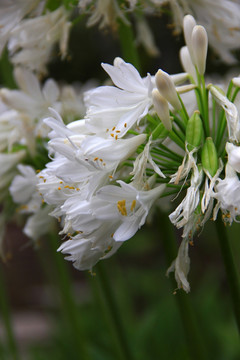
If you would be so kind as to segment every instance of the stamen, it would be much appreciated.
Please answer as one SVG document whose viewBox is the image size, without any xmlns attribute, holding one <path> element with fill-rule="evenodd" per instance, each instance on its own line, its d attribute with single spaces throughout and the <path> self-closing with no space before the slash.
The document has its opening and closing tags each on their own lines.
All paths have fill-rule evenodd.
<svg viewBox="0 0 240 360">
<path fill-rule="evenodd" d="M 127 216 L 126 202 L 125 198 L 124 200 L 119 200 L 117 203 L 117 207 L 119 211 L 123 216 Z"/>
<path fill-rule="evenodd" d="M 136 205 L 136 200 L 133 200 L 131 206 L 130 210 L 133 211 Z"/>
</svg>

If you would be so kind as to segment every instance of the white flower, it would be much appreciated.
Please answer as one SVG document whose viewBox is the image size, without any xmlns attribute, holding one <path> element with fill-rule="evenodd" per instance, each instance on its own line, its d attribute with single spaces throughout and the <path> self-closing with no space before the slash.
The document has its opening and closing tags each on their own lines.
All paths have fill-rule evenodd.
<svg viewBox="0 0 240 360">
<path fill-rule="evenodd" d="M 239 142 L 240 140 L 240 125 L 239 116 L 237 108 L 225 95 L 222 90 L 210 84 L 209 86 L 208 86 L 211 93 L 215 99 L 223 109 L 225 112 L 227 121 L 229 140 Z"/>
<path fill-rule="evenodd" d="M 187 278 L 188 273 L 190 269 L 190 259 L 188 254 L 188 250 L 189 244 L 188 238 L 184 238 L 179 248 L 178 254 L 176 258 L 172 263 L 168 270 L 167 271 L 167 275 L 171 272 L 175 271 L 175 278 L 177 282 L 179 290 L 181 288 L 188 293 L 190 290 L 190 286 L 188 281 Z"/>
<path fill-rule="evenodd" d="M 36 242 L 39 239 L 44 235 L 48 234 L 53 226 L 53 219 L 49 216 L 50 208 L 47 206 L 45 206 L 29 217 L 24 227 L 23 231 L 25 234 Z"/>
<path fill-rule="evenodd" d="M 114 66 L 106 64 L 102 64 L 104 70 L 108 73 L 116 87 L 110 86 L 104 86 L 91 90 L 85 94 L 85 102 L 88 109 L 86 115 L 89 120 L 87 121 L 90 131 L 97 133 L 104 133 L 109 136 L 116 136 L 121 137 L 125 135 L 127 131 L 142 119 L 147 113 L 152 104 L 151 95 L 153 88 L 153 84 L 150 75 L 145 78 L 141 78 L 138 72 L 133 65 L 125 62 L 119 58 L 114 59 Z"/>
<path fill-rule="evenodd" d="M 226 175 L 223 180 L 219 178 L 216 186 L 215 187 L 215 192 L 213 195 L 218 201 L 218 202 L 215 208 L 214 215 L 214 221 L 217 216 L 218 209 L 221 208 L 223 215 L 223 221 L 231 224 L 233 220 L 238 222 L 237 218 L 240 214 L 240 182 L 238 177 L 235 171 L 231 166 L 232 165 L 227 164 L 225 169 Z"/>
<path fill-rule="evenodd" d="M 18 90 L 11 90 L 4 88 L 0 90 L 0 96 L 2 100 L 12 111 L 10 113 L 9 111 L 2 114 L 2 121 L 8 122 L 13 128 L 10 139 L 13 138 L 13 141 L 17 141 L 22 144 L 27 145 L 31 153 L 34 154 L 35 150 L 35 139 L 37 136 L 46 137 L 49 130 L 42 122 L 43 118 L 49 114 L 49 106 L 55 107 L 56 109 L 61 110 L 61 107 L 59 101 L 59 90 L 57 85 L 54 80 L 48 79 L 41 88 L 39 81 L 35 75 L 28 70 L 21 68 L 16 68 L 14 71 L 16 81 L 20 89 Z M 12 141 L 9 142 L 9 148 L 12 144 Z"/>
<path fill-rule="evenodd" d="M 72 239 L 62 244 L 59 250 L 65 253 L 71 253 L 67 259 L 75 262 L 73 265 L 79 269 L 91 269 L 100 258 L 104 257 L 107 252 L 109 256 L 125 241 L 131 238 L 142 225 L 144 224 L 149 211 L 153 203 L 161 194 L 165 190 L 165 185 L 161 185 L 151 190 L 145 191 L 139 191 L 133 185 L 124 183 L 123 181 L 118 181 L 121 187 L 113 185 L 108 185 L 103 187 L 88 201 L 79 201 L 75 198 L 71 198 L 66 201 L 62 208 L 66 215 L 65 222 L 71 224 L 72 230 L 80 233 Z"/>
<path fill-rule="evenodd" d="M 66 55 L 68 37 L 70 26 L 70 24 L 67 19 L 68 17 L 68 13 L 63 6 L 62 6 L 52 12 L 48 12 L 44 15 L 29 19 L 22 20 L 11 32 L 11 36 L 8 43 L 8 49 L 10 53 L 12 64 L 25 66 L 32 70 L 35 70 L 39 72 L 46 72 L 46 64 L 49 60 L 52 52 L 52 48 L 55 43 L 59 41 L 60 50 L 63 57 Z"/>
<path fill-rule="evenodd" d="M 192 176 L 191 177 L 191 183 L 190 187 L 188 187 L 186 196 L 185 197 L 175 210 L 175 211 L 170 214 L 169 217 L 172 223 L 178 228 L 180 228 L 186 225 L 191 219 L 199 203 L 200 197 L 200 193 L 199 189 L 201 185 L 203 177 L 203 173 L 202 169 L 198 170 L 197 166 L 195 165 Z"/>
<path fill-rule="evenodd" d="M 0 55 L 6 43 L 11 35 L 11 31 L 16 27 L 25 16 L 30 13 L 36 8 L 40 1 L 41 0 L 1 0 L 0 9 Z"/>
<path fill-rule="evenodd" d="M 147 179 L 146 172 L 147 164 L 149 163 L 150 165 L 159 176 L 165 178 L 165 176 L 162 172 L 161 170 L 152 158 L 150 151 L 152 141 L 150 136 L 149 140 L 145 146 L 143 151 L 139 154 L 134 162 L 132 172 L 129 174 L 133 175 L 132 182 L 133 182 L 135 187 L 138 188 L 144 188 L 144 186 L 146 186 Z"/>
<path fill-rule="evenodd" d="M 37 191 L 37 178 L 35 170 L 30 166 L 19 164 L 17 167 L 20 173 L 20 174 L 16 175 L 13 180 L 9 189 L 11 195 L 15 203 L 23 205 L 19 210 L 20 212 L 25 213 L 29 213 L 38 211 L 41 206 L 42 202 L 42 198 Z"/>
<path fill-rule="evenodd" d="M 226 144 L 226 149 L 228 156 L 228 163 L 236 172 L 240 173 L 240 147 L 228 142 Z"/>
<path fill-rule="evenodd" d="M 20 150 L 20 151 L 12 153 L 7 154 L 7 153 L 0 154 L 0 188 L 4 188 L 11 181 L 14 176 L 16 172 L 16 167 L 19 162 L 21 162 L 26 155 L 26 151 L 24 150 Z"/>
<path fill-rule="evenodd" d="M 88 26 L 93 26 L 99 23 L 99 28 L 102 29 L 108 26 L 112 26 L 110 27 L 115 28 L 117 27 L 117 18 L 123 19 L 122 20 L 126 23 L 128 23 L 127 20 L 118 5 L 118 2 L 115 0 L 94 0 L 95 4 L 92 6 L 91 11 L 91 15 L 87 23 Z M 78 5 L 80 9 L 81 12 L 85 11 L 86 7 L 91 3 L 91 0 L 79 0 L 79 4 Z"/>
</svg>

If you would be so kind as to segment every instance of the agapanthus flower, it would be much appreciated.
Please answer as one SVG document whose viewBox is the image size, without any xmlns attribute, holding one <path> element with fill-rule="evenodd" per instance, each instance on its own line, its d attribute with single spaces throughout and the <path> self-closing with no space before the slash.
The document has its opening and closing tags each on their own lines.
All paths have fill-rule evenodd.
<svg viewBox="0 0 240 360">
<path fill-rule="evenodd" d="M 182 230 L 182 240 L 177 257 L 172 263 L 168 271 L 174 271 L 178 287 L 190 292 L 190 285 L 187 278 L 190 268 L 188 249 L 196 233 L 200 231 L 210 218 L 214 220 L 222 213 L 223 222 L 230 224 L 238 219 L 240 206 L 238 193 L 239 187 L 239 109 L 234 103 L 240 87 L 237 80 L 231 81 L 226 91 L 211 83 L 206 84 L 204 76 L 206 65 L 208 38 L 206 30 L 190 14 L 184 18 L 184 31 L 186 46 L 181 52 L 185 73 L 170 75 L 160 68 L 155 75 L 140 76 L 136 68 L 120 58 L 116 58 L 113 65 L 103 64 L 104 69 L 112 79 L 113 85 L 97 87 L 85 93 L 86 116 L 78 120 L 66 125 L 61 116 L 61 108 L 48 109 L 49 115 L 42 122 L 50 128 L 48 147 L 50 160 L 34 179 L 36 192 L 41 196 L 44 203 L 39 209 L 45 214 L 49 211 L 50 215 L 58 219 L 61 227 L 60 233 L 64 241 L 58 250 L 68 255 L 67 259 L 73 261 L 75 267 L 81 270 L 90 269 L 100 260 L 112 255 L 144 225 L 150 212 L 156 203 L 161 206 L 161 198 L 173 195 L 172 203 L 174 207 L 169 216 L 169 222 Z M 38 217 L 40 213 L 36 212 L 33 219 L 27 223 L 28 234 L 33 234 L 34 224 L 37 230 L 41 223 Z M 24 187 L 23 179 L 16 178 L 11 186 L 13 198 L 18 201 L 15 190 Z M 27 169 L 19 168 L 23 177 L 27 178 Z"/>
</svg>

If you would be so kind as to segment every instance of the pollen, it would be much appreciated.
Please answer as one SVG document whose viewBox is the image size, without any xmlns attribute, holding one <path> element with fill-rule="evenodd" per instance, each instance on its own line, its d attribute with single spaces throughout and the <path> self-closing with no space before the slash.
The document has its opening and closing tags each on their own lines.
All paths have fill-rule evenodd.
<svg viewBox="0 0 240 360">
<path fill-rule="evenodd" d="M 111 179 L 113 179 L 113 176 L 111 175 L 107 176 Z"/>
<path fill-rule="evenodd" d="M 61 187 L 58 187 L 58 190 L 61 190 Z"/>
<path fill-rule="evenodd" d="M 98 157 L 96 157 L 95 156 L 94 161 L 97 161 L 98 159 Z"/>
<path fill-rule="evenodd" d="M 136 205 L 136 200 L 133 200 L 131 206 L 130 210 L 133 211 Z"/>
<path fill-rule="evenodd" d="M 125 198 L 124 200 L 119 200 L 117 203 L 117 207 L 119 211 L 123 216 L 127 216 L 126 202 Z"/>
</svg>

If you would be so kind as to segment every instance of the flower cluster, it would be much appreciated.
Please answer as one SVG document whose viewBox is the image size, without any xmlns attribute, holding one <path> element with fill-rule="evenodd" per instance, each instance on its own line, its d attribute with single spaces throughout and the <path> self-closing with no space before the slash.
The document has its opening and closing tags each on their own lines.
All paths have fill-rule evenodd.
<svg viewBox="0 0 240 360">
<path fill-rule="evenodd" d="M 211 216 L 214 221 L 220 208 L 223 221 L 230 224 L 237 219 L 240 209 L 238 189 L 240 183 L 238 178 L 240 154 L 238 146 L 239 140 L 239 119 L 238 110 L 234 102 L 239 90 L 239 79 L 235 78 L 231 81 L 226 96 L 220 88 L 211 84 L 206 85 L 204 77 L 208 40 L 206 30 L 195 22 L 193 16 L 187 15 L 184 19 L 184 30 L 186 45 L 179 53 L 186 72 L 171 76 L 160 69 L 155 76 L 148 75 L 143 79 L 133 66 L 119 58 L 115 59 L 113 65 L 101 64 L 112 80 L 114 86 L 100 86 L 85 93 L 86 115 L 85 119 L 73 122 L 66 126 L 57 112 L 51 109 L 52 115 L 43 121 L 52 129 L 48 146 L 53 159 L 38 176 L 39 180 L 37 187 L 45 202 L 53 208 L 52 215 L 61 221 L 62 228 L 61 233 L 68 238 L 59 248 L 78 269 L 91 269 L 99 259 L 107 258 L 114 253 L 124 241 L 129 240 L 145 222 L 150 209 L 157 199 L 173 193 L 175 197 L 181 192 L 185 192 L 185 196 L 168 218 L 178 228 L 183 228 L 183 240 L 177 257 L 167 272 L 174 271 L 178 286 L 188 292 L 190 288 L 187 278 L 190 261 L 188 254 L 188 248 L 192 241 L 195 232 L 199 230 Z"/>
<path fill-rule="evenodd" d="M 228 87 L 213 84 L 204 78 L 207 57 L 208 39 L 216 51 L 227 62 L 235 61 L 232 53 L 240 34 L 236 15 L 240 5 L 231 0 L 221 1 L 214 7 L 212 0 L 196 1 L 169 1 L 176 27 L 181 17 L 186 45 L 180 51 L 180 57 L 184 72 L 172 76 L 160 69 L 155 74 L 142 77 L 134 66 L 117 56 L 112 65 L 103 62 L 102 66 L 113 84 L 83 90 L 71 86 L 61 85 L 48 78 L 42 85 L 38 76 L 46 71 L 46 66 L 52 54 L 54 44 L 58 43 L 62 56 L 66 56 L 71 11 L 76 5 L 80 14 L 90 13 L 89 26 L 100 22 L 100 27 L 115 26 L 118 18 L 128 26 L 127 11 L 133 11 L 140 3 L 142 12 L 158 7 L 162 9 L 162 1 L 129 1 L 126 8 L 119 6 L 118 2 L 106 0 L 73 2 L 68 0 L 58 7 L 50 8 L 51 1 L 31 0 L 3 1 L 0 6 L 0 51 L 7 47 L 10 59 L 14 66 L 14 78 L 19 90 L 0 88 L 0 176 L 0 197 L 4 204 L 4 210 L 0 218 L 0 246 L 2 251 L 3 224 L 8 216 L 9 203 L 27 219 L 23 232 L 35 241 L 56 226 L 54 218 L 59 221 L 61 229 L 60 233 L 64 241 L 59 248 L 78 270 L 91 269 L 101 259 L 105 259 L 113 254 L 144 225 L 151 209 L 156 205 L 161 206 L 162 198 L 172 196 L 171 203 L 176 204 L 169 216 L 170 222 L 182 231 L 182 240 L 177 257 L 167 271 L 174 271 L 178 287 L 188 292 L 190 287 L 187 277 L 190 265 L 188 250 L 194 236 L 210 218 L 216 221 L 220 211 L 225 225 L 238 220 L 240 213 L 239 179 L 240 167 L 240 134 L 239 111 L 236 101 L 240 86 L 239 76 L 231 79 Z M 152 54 L 157 52 L 145 20 L 142 18 L 135 23 L 141 33 L 146 33 L 145 43 Z M 207 21 L 203 10 L 207 5 L 211 21 Z M 183 17 L 186 12 L 194 13 L 198 22 L 207 26 L 198 25 L 194 17 L 190 15 Z M 221 27 L 217 27 L 223 12 L 227 12 Z M 176 203 L 180 192 L 182 200 Z"/>
</svg>

